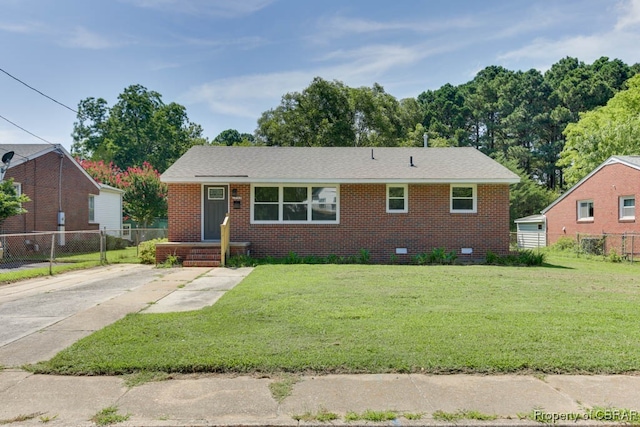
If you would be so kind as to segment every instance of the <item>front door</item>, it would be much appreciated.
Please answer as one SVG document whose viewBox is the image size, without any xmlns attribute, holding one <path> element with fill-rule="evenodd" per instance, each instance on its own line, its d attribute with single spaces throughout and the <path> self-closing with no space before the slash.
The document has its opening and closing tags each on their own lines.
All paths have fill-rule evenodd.
<svg viewBox="0 0 640 427">
<path fill-rule="evenodd" d="M 228 186 L 220 185 L 213 186 L 205 185 L 204 188 L 204 213 L 204 240 L 220 240 L 221 236 L 220 231 L 220 226 L 223 221 L 228 210 Z"/>
</svg>

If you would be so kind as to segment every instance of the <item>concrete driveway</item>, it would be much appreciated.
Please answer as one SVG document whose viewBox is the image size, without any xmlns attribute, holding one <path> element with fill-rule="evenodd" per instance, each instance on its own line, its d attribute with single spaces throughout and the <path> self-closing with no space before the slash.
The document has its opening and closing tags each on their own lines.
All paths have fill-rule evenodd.
<svg viewBox="0 0 640 427">
<path fill-rule="evenodd" d="M 69 273 L 46 278 L 39 278 L 0 286 L 0 322 L 3 326 L 0 330 L 0 347 L 24 337 L 86 309 L 111 299 L 125 292 L 136 288 L 152 280 L 159 272 L 150 266 L 124 264 Z"/>
<path fill-rule="evenodd" d="M 46 360 L 76 341 L 131 313 L 140 311 L 158 303 L 163 308 L 163 300 L 177 290 L 188 289 L 187 285 L 201 276 L 206 277 L 211 273 L 209 268 L 169 269 L 156 269 L 150 266 L 140 265 L 120 264 L 63 274 L 56 276 L 29 280 L 0 286 L 0 365 L 11 367 Z M 201 300 L 199 307 L 189 300 L 189 309 L 198 309 L 220 295 L 211 295 L 207 301 L 205 293 L 199 292 Z M 186 298 L 194 292 L 180 292 Z"/>
</svg>

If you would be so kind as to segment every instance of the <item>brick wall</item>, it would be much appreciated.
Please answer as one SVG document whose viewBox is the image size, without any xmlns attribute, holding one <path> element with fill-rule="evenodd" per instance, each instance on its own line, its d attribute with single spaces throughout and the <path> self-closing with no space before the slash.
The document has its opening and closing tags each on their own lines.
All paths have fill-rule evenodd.
<svg viewBox="0 0 640 427">
<path fill-rule="evenodd" d="M 408 213 L 386 213 L 386 186 L 382 184 L 344 184 L 340 186 L 340 224 L 250 224 L 250 184 L 230 184 L 230 191 L 237 190 L 237 196 L 242 198 L 240 209 L 230 208 L 231 240 L 237 242 L 251 242 L 251 255 L 258 257 L 270 256 L 283 257 L 291 251 L 301 256 L 311 255 L 324 256 L 334 254 L 340 256 L 357 255 L 361 249 L 369 250 L 373 262 L 389 262 L 396 248 L 407 248 L 408 255 L 397 255 L 400 262 L 408 262 L 413 255 L 440 247 L 457 251 L 461 260 L 466 257 L 460 254 L 460 248 L 473 248 L 472 259 L 484 258 L 487 250 L 505 254 L 509 248 L 509 200 L 508 185 L 478 185 L 478 212 L 474 214 L 453 214 L 449 213 L 450 199 L 450 188 L 449 184 L 429 185 L 409 185 Z M 169 187 L 169 241 L 200 241 L 201 220 L 200 215 L 201 184 L 180 185 L 172 183 Z"/>
<path fill-rule="evenodd" d="M 202 237 L 201 220 L 202 186 L 199 184 L 168 184 L 168 239 L 172 242 L 200 242 Z"/>
<path fill-rule="evenodd" d="M 611 233 L 640 232 L 640 227 L 635 220 L 619 220 L 619 196 L 635 196 L 637 205 L 640 194 L 640 171 L 622 164 L 616 163 L 605 166 L 575 189 L 556 205 L 546 212 L 547 222 L 548 244 L 552 244 L 565 235 L 574 238 L 578 234 L 598 234 Z M 594 200 L 594 214 L 593 221 L 577 221 L 577 203 L 582 200 Z M 636 209 L 636 215 L 640 212 Z"/>
<path fill-rule="evenodd" d="M 38 231 L 56 231 L 58 224 L 58 212 L 60 207 L 59 190 L 60 156 L 56 152 L 51 152 L 8 169 L 5 178 L 14 178 L 15 182 L 21 184 L 23 194 L 27 195 L 31 200 L 22 206 L 29 211 L 25 214 L 8 218 L 3 225 L 3 232 L 8 233 L 18 233 Z M 66 222 L 65 227 L 66 231 L 87 230 L 97 230 L 98 225 L 89 223 L 88 194 L 99 194 L 99 190 L 68 157 L 64 157 L 62 163 L 61 207 L 65 215 Z"/>
</svg>

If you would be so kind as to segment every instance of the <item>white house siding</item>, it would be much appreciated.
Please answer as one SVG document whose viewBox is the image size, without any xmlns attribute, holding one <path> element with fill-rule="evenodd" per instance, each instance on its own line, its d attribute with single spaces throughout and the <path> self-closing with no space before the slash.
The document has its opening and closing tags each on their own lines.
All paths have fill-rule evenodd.
<svg viewBox="0 0 640 427">
<path fill-rule="evenodd" d="M 106 229 L 110 235 L 120 236 L 120 230 L 122 230 L 122 191 L 111 187 L 102 186 L 99 195 L 95 197 L 95 222 L 98 223 L 101 230 Z"/>
<path fill-rule="evenodd" d="M 544 222 L 532 223 L 517 223 L 517 241 L 519 249 L 534 249 L 546 246 L 546 228 Z"/>
</svg>

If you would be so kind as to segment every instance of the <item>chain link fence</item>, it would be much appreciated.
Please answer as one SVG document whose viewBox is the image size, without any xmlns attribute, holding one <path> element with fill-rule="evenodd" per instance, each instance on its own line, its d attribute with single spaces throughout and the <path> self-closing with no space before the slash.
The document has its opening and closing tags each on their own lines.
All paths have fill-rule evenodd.
<svg viewBox="0 0 640 427">
<path fill-rule="evenodd" d="M 167 238 L 167 229 L 129 229 L 107 230 L 100 230 L 63 232 L 39 232 L 15 234 L 0 234 L 0 273 L 24 269 L 37 268 L 68 263 L 75 263 L 89 261 L 106 262 L 108 252 L 137 246 L 142 242 L 158 238 Z"/>
<path fill-rule="evenodd" d="M 634 261 L 640 261 L 640 233 L 614 233 L 592 234 L 579 234 L 573 235 L 548 233 L 542 232 L 511 233 L 510 245 L 512 250 L 521 249 L 532 249 L 534 250 L 546 247 L 548 241 L 553 243 L 550 245 L 560 250 L 567 250 L 572 251 L 578 254 L 590 255 L 614 258 L 618 257 L 622 260 Z"/>
</svg>

